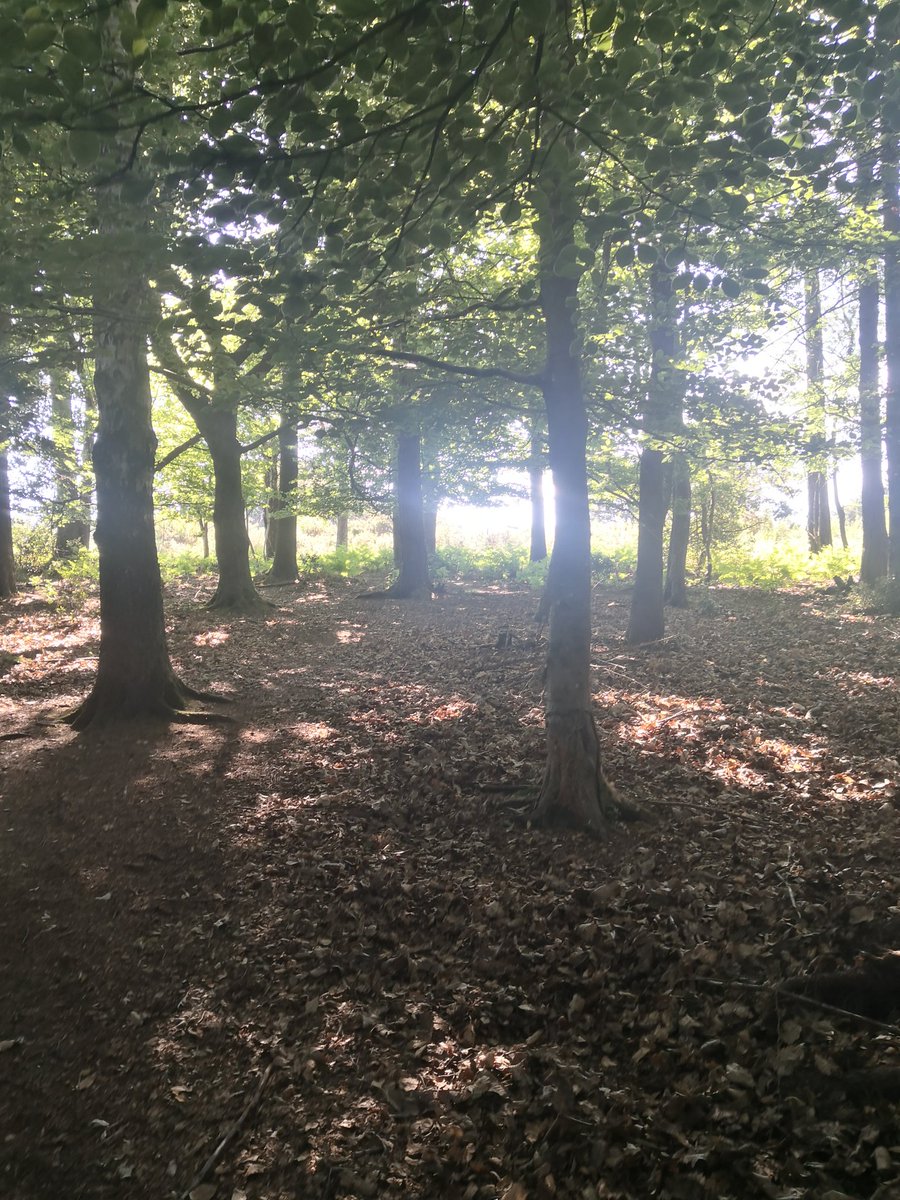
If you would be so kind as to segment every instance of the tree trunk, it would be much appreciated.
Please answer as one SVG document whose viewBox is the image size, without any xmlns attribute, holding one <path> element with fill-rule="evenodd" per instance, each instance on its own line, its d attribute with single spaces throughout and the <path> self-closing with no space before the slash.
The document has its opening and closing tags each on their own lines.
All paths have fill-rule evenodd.
<svg viewBox="0 0 900 1200">
<path fill-rule="evenodd" d="M 16 592 L 14 552 L 12 534 L 11 503 L 9 480 L 7 441 L 9 434 L 9 401 L 4 389 L 0 389 L 0 598 L 7 598 Z"/>
<path fill-rule="evenodd" d="M 645 445 L 641 453 L 639 477 L 639 525 L 637 561 L 629 622 L 626 638 L 632 645 L 661 639 L 665 631 L 663 569 L 664 526 L 668 502 L 667 474 L 662 451 Z M 663 267 L 655 266 L 650 270 L 650 325 L 649 332 L 651 363 L 644 417 L 645 435 L 660 436 L 681 426 L 681 398 L 674 364 L 678 338 L 674 307 L 673 274 Z"/>
<path fill-rule="evenodd" d="M 199 522 L 202 547 L 202 556 L 204 560 L 209 559 L 210 555 L 209 528 L 209 523 L 204 519 Z"/>
<path fill-rule="evenodd" d="M 84 513 L 85 505 L 81 494 L 85 487 L 75 450 L 76 428 L 73 414 L 69 375 L 52 373 L 50 379 L 54 453 L 55 493 L 57 520 L 54 539 L 54 558 L 70 558 L 75 548 L 89 545 L 90 531 L 88 519 Z"/>
<path fill-rule="evenodd" d="M 885 105 L 886 132 L 882 152 L 883 221 L 885 232 L 892 236 L 885 242 L 884 259 L 885 354 L 886 361 L 885 446 L 887 465 L 888 499 L 889 574 L 892 579 L 900 579 L 900 197 L 897 134 L 893 118 L 888 119 L 889 106 Z"/>
<path fill-rule="evenodd" d="M 702 496 L 700 513 L 702 550 L 699 565 L 702 570 L 705 566 L 705 578 L 707 583 L 711 583 L 714 577 L 713 558 L 713 548 L 715 536 L 715 526 L 716 492 L 714 483 L 710 481 L 707 493 Z"/>
<path fill-rule="evenodd" d="M 826 432 L 823 385 L 824 381 L 824 348 L 822 326 L 821 297 L 818 272 L 813 270 L 805 276 L 805 321 L 808 395 L 807 427 L 811 446 L 811 465 L 808 471 L 808 506 L 807 529 L 810 553 L 818 553 L 832 542 L 827 476 L 825 469 L 825 438 Z"/>
<path fill-rule="evenodd" d="M 548 658 L 545 678 L 546 764 L 541 789 L 531 817 L 536 823 L 573 825 L 603 836 L 611 816 L 633 814 L 608 781 L 602 770 L 600 744 L 592 710 L 590 678 L 591 652 L 591 545 L 586 457 L 588 424 L 582 386 L 577 297 L 578 277 L 557 271 L 559 262 L 576 261 L 574 222 L 577 202 L 566 186 L 566 165 L 558 175 L 547 168 L 538 200 L 540 297 L 546 340 L 546 359 L 543 388 L 546 409 L 550 465 L 553 476 L 556 504 L 554 544 L 539 615 L 549 616 Z"/>
<path fill-rule="evenodd" d="M 860 576 L 862 582 L 871 585 L 888 574 L 888 544 L 882 472 L 882 430 L 879 382 L 879 347 L 878 343 L 879 285 L 877 270 L 866 263 L 858 292 L 859 314 L 859 404 L 860 450 L 862 482 L 861 491 L 861 511 L 863 542 Z M 871 189 L 872 170 L 864 154 L 858 163 L 861 197 L 865 202 Z"/>
<path fill-rule="evenodd" d="M 691 486 L 690 465 L 686 455 L 680 451 L 672 459 L 672 512 L 664 600 L 675 608 L 688 608 L 688 599 L 686 581 L 686 569 L 691 527 Z"/>
<path fill-rule="evenodd" d="M 278 510 L 278 457 L 277 452 L 267 464 L 265 471 L 265 486 L 267 498 L 263 511 L 264 535 L 264 545 L 263 552 L 266 559 L 270 560 L 274 557 L 275 541 L 275 532 L 274 515 Z"/>
<path fill-rule="evenodd" d="M 241 449 L 237 434 L 237 410 L 204 402 L 194 406 L 194 418 L 211 454 L 214 476 L 214 498 L 213 517 L 218 575 L 217 587 L 206 607 L 250 613 L 259 612 L 270 606 L 259 596 L 253 583 L 249 559 L 250 544 L 246 526 L 241 467 Z"/>
<path fill-rule="evenodd" d="M 395 537 L 395 562 L 399 558 L 399 576 L 386 592 L 387 596 L 400 599 L 431 597 L 432 588 L 428 567 L 428 554 L 426 542 L 423 499 L 421 482 L 420 435 L 416 433 L 398 433 L 394 483 L 395 495 L 394 533 Z"/>
<path fill-rule="evenodd" d="M 832 475 L 832 489 L 834 502 L 842 548 L 845 550 L 849 547 L 846 524 L 846 515 L 844 507 L 840 500 L 838 489 L 837 476 L 836 471 Z"/>
<path fill-rule="evenodd" d="M 109 182 L 96 187 L 97 228 L 101 245 L 121 247 L 123 233 L 130 233 L 135 248 L 130 259 L 110 250 L 93 280 L 95 388 L 99 420 L 92 455 L 96 480 L 97 512 L 95 539 L 99 553 L 100 615 L 101 631 L 97 673 L 91 693 L 67 719 L 75 728 L 145 715 L 196 720 L 211 719 L 211 715 L 183 713 L 187 698 L 208 698 L 180 684 L 172 669 L 166 642 L 161 581 L 154 528 L 153 489 L 156 441 L 151 421 L 151 393 L 147 354 L 148 290 L 143 266 L 137 255 L 145 233 L 143 215 L 125 195 L 120 172 L 105 169 L 98 173 Z M 109 89 L 131 78 L 133 57 L 123 46 L 118 12 L 112 8 L 104 19 L 104 62 Z M 109 147 L 107 167 L 132 152 L 130 136 L 125 146 Z"/>
<path fill-rule="evenodd" d="M 436 553 L 436 540 L 437 520 L 438 512 L 436 506 L 429 504 L 423 508 L 424 531 L 426 551 L 430 557 Z"/>
<path fill-rule="evenodd" d="M 273 520 L 274 532 L 273 559 L 268 578 L 271 582 L 288 583 L 296 582 L 299 577 L 297 558 L 297 516 L 294 510 L 298 472 L 298 435 L 291 408 L 287 404 L 283 407 L 278 439 L 279 453 L 279 475 L 278 507 L 280 514 Z"/>
<path fill-rule="evenodd" d="M 349 514 L 345 512 L 338 515 L 336 525 L 336 547 L 338 550 L 347 549 L 349 542 Z"/>
<path fill-rule="evenodd" d="M 545 510 L 543 484 L 544 469 L 543 440 L 535 423 L 532 427 L 529 464 L 529 488 L 531 512 L 530 557 L 530 562 L 543 561 L 547 556 Z"/>
</svg>

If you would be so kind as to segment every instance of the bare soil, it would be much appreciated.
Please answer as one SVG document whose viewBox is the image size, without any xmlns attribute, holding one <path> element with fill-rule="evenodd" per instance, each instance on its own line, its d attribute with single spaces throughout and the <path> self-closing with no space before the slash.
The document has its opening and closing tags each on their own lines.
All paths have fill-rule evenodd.
<svg viewBox="0 0 900 1200">
<path fill-rule="evenodd" d="M 98 638 L 96 598 L 64 591 L 51 605 L 30 594 L 0 606 L 0 734 L 28 733 L 0 743 L 0 1193 L 5 1199 L 264 1200 L 397 1197 L 527 1200 L 671 1197 L 886 1200 L 900 1195 L 900 1139 L 896 1095 L 900 1034 L 890 993 L 870 1008 L 837 989 L 826 1007 L 806 977 L 894 978 L 877 964 L 900 944 L 897 884 L 898 622 L 856 614 L 831 596 L 719 592 L 693 611 L 672 613 L 666 641 L 640 649 L 626 647 L 627 592 L 596 591 L 596 703 L 607 773 L 648 819 L 614 829 L 606 842 L 529 828 L 520 815 L 541 776 L 543 640 L 532 595 L 511 589 L 453 590 L 436 602 L 360 601 L 357 581 L 272 589 L 280 610 L 254 621 L 201 610 L 197 584 L 169 590 L 172 655 L 188 684 L 233 695 L 235 723 L 221 727 L 130 725 L 79 735 L 51 721 L 89 690 Z"/>
</svg>

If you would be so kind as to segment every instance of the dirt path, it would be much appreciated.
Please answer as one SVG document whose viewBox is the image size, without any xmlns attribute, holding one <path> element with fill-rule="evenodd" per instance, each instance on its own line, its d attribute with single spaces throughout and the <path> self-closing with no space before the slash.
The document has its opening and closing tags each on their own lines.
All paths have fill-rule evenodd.
<svg viewBox="0 0 900 1200">
<path fill-rule="evenodd" d="M 849 1098 L 841 1082 L 850 1070 L 898 1065 L 898 1037 L 747 987 L 850 962 L 858 951 L 893 948 L 897 927 L 897 624 L 844 613 L 826 598 L 719 593 L 714 612 L 674 614 L 670 640 L 640 651 L 623 645 L 626 596 L 611 589 L 596 593 L 597 705 L 612 777 L 655 818 L 599 844 L 526 830 L 480 783 L 536 782 L 541 768 L 541 642 L 527 593 L 488 591 L 417 605 L 359 601 L 348 584 L 279 592 L 282 610 L 264 622 L 228 622 L 192 607 L 188 592 L 171 597 L 173 654 L 189 683 L 233 692 L 237 724 L 224 728 L 141 728 L 80 738 L 59 727 L 0 747 L 0 1193 L 11 1200 L 180 1197 L 226 1133 L 231 1140 L 195 1192 L 195 1200 L 349 1197 L 583 1198 L 822 1196 L 831 1188 L 853 1197 L 900 1195 L 900 1138 L 893 1104 Z M 0 732 L 32 725 L 78 697 L 90 683 L 97 631 L 91 602 L 68 614 L 18 602 L 0 609 L 0 651 L 22 655 L 0 678 Z"/>
</svg>

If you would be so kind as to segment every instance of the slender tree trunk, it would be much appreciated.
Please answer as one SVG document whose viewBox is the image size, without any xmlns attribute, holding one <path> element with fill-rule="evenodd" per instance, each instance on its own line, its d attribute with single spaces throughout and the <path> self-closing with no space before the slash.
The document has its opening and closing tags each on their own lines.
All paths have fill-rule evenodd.
<svg viewBox="0 0 900 1200">
<path fill-rule="evenodd" d="M 635 644 L 659 640 L 665 631 L 663 569 L 664 528 L 668 502 L 667 476 L 663 452 L 646 445 L 641 453 L 639 477 L 639 525 L 637 562 L 627 637 L 628 642 Z M 671 271 L 657 265 L 650 270 L 650 331 L 651 364 L 644 418 L 645 435 L 658 436 L 674 430 L 681 424 L 681 397 L 674 363 L 678 338 Z"/>
<path fill-rule="evenodd" d="M 673 607 L 682 608 L 688 607 L 688 600 L 686 580 L 686 569 L 691 527 L 691 486 L 690 465 L 686 455 L 679 451 L 672 460 L 672 512 L 664 600 Z"/>
<path fill-rule="evenodd" d="M 840 500 L 838 489 L 837 476 L 836 471 L 832 475 L 832 488 L 835 510 L 838 522 L 839 534 L 841 541 L 841 545 L 844 550 L 848 549 L 849 545 L 847 534 L 845 509 Z"/>
<path fill-rule="evenodd" d="M 349 514 L 345 512 L 338 515 L 336 525 L 336 548 L 339 550 L 347 548 L 349 543 Z"/>
<path fill-rule="evenodd" d="M 716 491 L 714 483 L 710 481 L 707 493 L 702 496 L 700 513 L 702 550 L 699 564 L 701 569 L 705 566 L 705 578 L 707 583 L 711 583 L 714 577 L 713 554 L 713 548 L 715 537 Z"/>
<path fill-rule="evenodd" d="M 529 490 L 531 511 L 530 562 L 543 561 L 547 556 L 545 509 L 543 485 L 544 469 L 543 440 L 535 420 L 532 428 L 529 464 Z"/>
<path fill-rule="evenodd" d="M 214 476 L 214 498 L 213 517 L 218 575 L 217 587 L 206 607 L 253 613 L 268 607 L 259 595 L 253 583 L 249 559 L 250 544 L 246 528 L 241 465 L 241 449 L 237 434 L 237 410 L 205 403 L 194 407 L 194 416 L 211 456 Z"/>
<path fill-rule="evenodd" d="M 805 276 L 805 312 L 808 402 L 807 426 L 811 444 L 811 466 L 808 472 L 808 509 L 807 528 L 810 552 L 817 553 L 832 543 L 832 538 L 825 456 L 824 361 L 824 347 L 822 327 L 821 296 L 818 271 L 812 270 Z"/>
<path fill-rule="evenodd" d="M 889 575 L 893 579 L 900 579 L 900 190 L 898 162 L 898 137 L 893 118 L 889 118 L 887 104 L 885 110 L 886 133 L 882 150 L 883 221 L 885 232 L 892 236 L 885 242 L 884 261 L 885 353 L 886 360 L 885 447 L 887 466 L 888 496 Z"/>
<path fill-rule="evenodd" d="M 436 543 L 437 519 L 438 513 L 437 508 L 432 502 L 424 506 L 423 512 L 424 530 L 426 549 L 427 554 L 432 557 L 436 552 Z"/>
<path fill-rule="evenodd" d="M 275 532 L 274 515 L 278 510 L 278 457 L 277 452 L 267 464 L 265 472 L 265 486 L 267 498 L 263 511 L 264 533 L 264 557 L 269 560 L 273 559 L 275 544 Z"/>
<path fill-rule="evenodd" d="M 556 506 L 554 544 L 539 615 L 549 616 L 548 658 L 545 678 L 546 764 L 541 790 L 531 817 L 537 823 L 573 825 L 603 836 L 610 817 L 634 813 L 606 779 L 601 766 L 601 750 L 592 708 L 591 685 L 591 545 L 586 457 L 588 424 L 582 385 L 578 314 L 578 277 L 558 272 L 557 263 L 576 260 L 574 220 L 577 212 L 575 198 L 565 185 L 566 166 L 558 176 L 549 170 L 541 182 L 539 229 L 540 299 L 546 339 L 546 360 L 543 389 L 546 409 L 550 465 L 554 482 Z"/>
<path fill-rule="evenodd" d="M 428 568 L 428 555 L 425 531 L 424 510 L 421 479 L 420 440 L 419 433 L 398 433 L 394 484 L 395 492 L 395 561 L 399 554 L 399 576 L 386 593 L 391 598 L 430 598 L 432 589 Z"/>
<path fill-rule="evenodd" d="M 205 520 L 200 520 L 199 524 L 202 548 L 202 556 L 205 561 L 210 558 L 209 523 Z"/>
<path fill-rule="evenodd" d="M 145 715 L 196 720 L 210 719 L 210 714 L 187 714 L 182 711 L 188 698 L 209 698 L 182 685 L 176 678 L 169 659 L 165 633 L 162 591 L 154 528 L 153 489 L 156 441 L 151 421 L 151 395 L 147 353 L 149 293 L 142 261 L 110 252 L 93 279 L 95 377 L 98 424 L 92 453 L 97 495 L 96 542 L 99 552 L 100 615 L 101 631 L 97 673 L 91 693 L 67 719 L 79 730 L 89 725 Z M 97 172 L 108 181 L 95 190 L 98 232 L 101 244 L 121 246 L 123 231 L 131 231 L 135 245 L 140 245 L 146 217 L 125 194 L 119 171 Z M 104 18 L 104 62 L 109 88 L 131 78 L 133 55 L 123 47 L 119 12 L 112 8 Z M 133 152 L 130 137 L 126 144 L 108 147 L 108 167 Z"/>
<path fill-rule="evenodd" d="M 877 269 L 866 263 L 858 292 L 859 314 L 859 412 L 861 472 L 862 476 L 861 507 L 863 542 L 860 576 L 862 582 L 871 585 L 888 574 L 888 544 L 882 472 L 882 429 L 879 378 L 878 318 L 879 314 L 879 285 Z M 869 197 L 872 180 L 871 168 L 863 154 L 858 165 L 861 197 L 864 201 Z"/>
<path fill-rule="evenodd" d="M 75 547 L 88 545 L 89 540 L 89 524 L 84 512 L 85 505 L 81 495 L 84 483 L 76 454 L 76 427 L 72 407 L 69 373 L 52 373 L 50 379 L 54 450 L 55 496 L 57 511 L 57 522 L 54 539 L 54 558 L 66 558 L 71 556 Z"/>
<path fill-rule="evenodd" d="M 279 452 L 279 494 L 278 503 L 280 515 L 273 520 L 274 530 L 273 562 L 268 576 L 272 582 L 293 583 L 299 578 L 297 559 L 297 518 L 295 509 L 298 474 L 298 435 L 291 407 L 286 404 L 283 408 L 278 440 Z"/>
<path fill-rule="evenodd" d="M 14 594 L 16 590 L 14 553 L 12 533 L 11 504 L 9 481 L 7 442 L 9 434 L 9 401 L 4 389 L 0 389 L 0 598 L 6 598 Z"/>
</svg>

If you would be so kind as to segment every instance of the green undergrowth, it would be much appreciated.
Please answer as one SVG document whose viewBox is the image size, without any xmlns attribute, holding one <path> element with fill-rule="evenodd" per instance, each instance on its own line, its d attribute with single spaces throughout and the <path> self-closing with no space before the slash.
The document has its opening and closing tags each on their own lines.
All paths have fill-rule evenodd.
<svg viewBox="0 0 900 1200">
<path fill-rule="evenodd" d="M 845 578 L 858 572 L 859 556 L 855 550 L 830 547 L 813 556 L 798 537 L 787 536 L 774 541 L 761 541 L 750 547 L 738 546 L 718 549 L 714 557 L 714 573 L 716 581 L 734 586 L 774 589 L 805 582 L 828 585 L 838 576 Z"/>
</svg>

